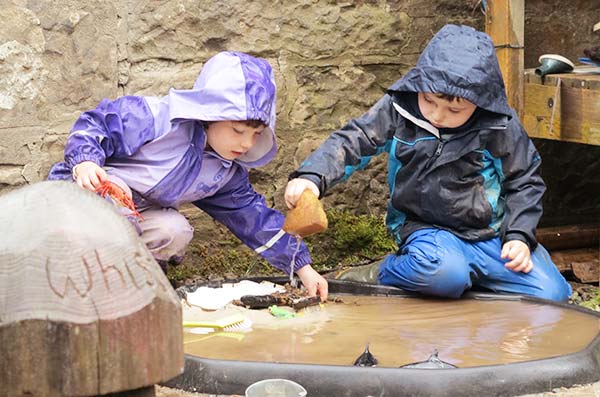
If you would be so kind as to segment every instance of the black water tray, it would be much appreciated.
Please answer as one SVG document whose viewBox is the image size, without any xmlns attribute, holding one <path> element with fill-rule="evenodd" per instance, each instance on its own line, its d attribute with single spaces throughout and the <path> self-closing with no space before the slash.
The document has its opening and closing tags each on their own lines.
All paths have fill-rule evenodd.
<svg viewBox="0 0 600 397">
<path fill-rule="evenodd" d="M 163 385 L 187 391 L 221 395 L 243 395 L 248 386 L 260 380 L 274 378 L 289 379 L 302 385 L 308 392 L 308 397 L 360 397 L 375 396 L 382 397 L 459 396 L 463 397 L 500 396 L 517 396 L 525 394 L 547 392 L 559 387 L 570 387 L 574 385 L 592 383 L 600 380 L 600 336 L 597 335 L 585 349 L 576 353 L 544 359 L 509 364 L 438 370 L 426 369 L 356 367 L 352 366 L 275 363 L 222 360 L 186 355 L 184 373 Z M 334 293 L 414 297 L 416 295 L 391 287 L 345 281 L 329 280 L 329 292 Z M 463 299 L 512 300 L 551 305 L 583 312 L 600 318 L 600 313 L 577 306 L 551 302 L 526 296 L 468 292 Z M 266 280 L 283 284 L 287 282 L 287 278 L 250 278 L 255 281 Z M 195 286 L 187 286 L 187 290 L 193 290 Z"/>
</svg>

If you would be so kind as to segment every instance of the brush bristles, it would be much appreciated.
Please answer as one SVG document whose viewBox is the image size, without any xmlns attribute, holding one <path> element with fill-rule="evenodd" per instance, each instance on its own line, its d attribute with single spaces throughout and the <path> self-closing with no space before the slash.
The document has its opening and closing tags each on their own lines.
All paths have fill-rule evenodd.
<svg viewBox="0 0 600 397">
<path fill-rule="evenodd" d="M 223 331 L 228 332 L 248 332 L 252 330 L 252 321 L 248 318 L 244 318 L 244 320 L 240 322 L 233 324 L 227 326 L 223 328 Z"/>
</svg>

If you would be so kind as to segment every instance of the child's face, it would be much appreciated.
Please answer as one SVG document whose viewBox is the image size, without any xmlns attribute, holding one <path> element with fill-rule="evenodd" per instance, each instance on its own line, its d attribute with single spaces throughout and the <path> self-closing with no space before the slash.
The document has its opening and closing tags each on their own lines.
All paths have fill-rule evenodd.
<svg viewBox="0 0 600 397">
<path fill-rule="evenodd" d="M 215 152 L 223 158 L 229 160 L 234 160 L 248 151 L 256 142 L 265 127 L 263 126 L 256 128 L 247 125 L 242 121 L 217 121 L 209 123 L 206 133 L 207 135 L 207 145 L 211 147 Z"/>
<path fill-rule="evenodd" d="M 476 105 L 465 99 L 455 99 L 451 102 L 432 93 L 428 93 L 418 92 L 418 105 L 421 112 L 426 119 L 436 128 L 457 128 L 467 122 L 476 109 Z"/>
</svg>

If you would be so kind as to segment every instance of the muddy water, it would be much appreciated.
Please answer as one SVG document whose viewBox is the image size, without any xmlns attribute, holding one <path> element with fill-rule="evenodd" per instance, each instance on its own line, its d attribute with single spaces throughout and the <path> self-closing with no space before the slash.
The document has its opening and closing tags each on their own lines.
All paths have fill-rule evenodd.
<svg viewBox="0 0 600 397">
<path fill-rule="evenodd" d="M 512 301 L 440 300 L 424 300 L 412 298 L 377 297 L 369 296 L 342 296 L 344 303 L 328 303 L 322 308 L 292 319 L 276 319 L 264 311 L 243 311 L 254 322 L 253 331 L 243 334 L 221 333 L 206 335 L 184 334 L 185 352 L 207 358 L 247 361 L 340 365 L 351 365 L 362 352 L 367 342 L 373 355 L 379 360 L 379 367 L 396 367 L 426 359 L 434 349 L 438 349 L 440 359 L 460 367 L 503 364 L 553 357 L 579 351 L 590 343 L 600 328 L 600 319 L 592 315 L 551 306 Z"/>
<path fill-rule="evenodd" d="M 290 285 L 295 288 L 297 285 L 296 279 L 294 277 L 295 260 L 300 247 L 301 242 L 302 240 L 300 236 L 295 236 L 296 242 L 296 247 L 293 254 L 290 265 L 290 275 L 289 273 L 290 279 Z"/>
</svg>

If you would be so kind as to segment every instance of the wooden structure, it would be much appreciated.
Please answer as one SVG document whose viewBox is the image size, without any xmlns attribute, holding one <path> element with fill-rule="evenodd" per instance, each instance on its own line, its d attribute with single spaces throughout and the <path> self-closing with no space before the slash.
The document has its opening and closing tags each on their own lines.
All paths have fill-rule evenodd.
<svg viewBox="0 0 600 397">
<path fill-rule="evenodd" d="M 533 70 L 524 70 L 524 14 L 525 0 L 488 0 L 486 12 L 486 31 L 495 43 L 499 63 L 505 82 L 509 104 L 516 109 L 528 134 L 532 137 L 594 145 L 600 145 L 600 74 L 571 73 L 546 75 L 543 79 L 535 74 Z M 600 278 L 600 225 L 576 225 L 559 228 L 550 228 L 538 230 L 538 240 L 550 251 L 552 259 L 561 272 L 572 272 L 577 280 L 583 282 L 598 282 Z"/>
<path fill-rule="evenodd" d="M 486 19 L 486 30 L 496 45 L 499 63 L 505 80 L 509 104 L 517 110 L 529 135 L 534 137 L 596 145 L 600 145 L 600 75 L 595 74 L 575 73 L 547 75 L 543 80 L 534 74 L 532 70 L 524 70 L 524 12 L 525 0 L 492 0 L 487 2 Z"/>
<path fill-rule="evenodd" d="M 522 119 L 525 128 L 529 135 L 533 137 L 550 139 L 595 145 L 600 145 L 600 74 L 556 74 L 544 76 L 544 81 L 531 70 L 526 70 L 524 76 L 524 115 Z"/>
<path fill-rule="evenodd" d="M 524 0 L 501 0 L 499 1 L 488 1 L 486 13 L 486 31 L 492 39 L 495 45 L 499 64 L 504 78 L 509 103 L 522 117 L 523 101 L 523 81 L 522 77 L 524 66 Z"/>
<path fill-rule="evenodd" d="M 171 379 L 181 373 L 184 365 L 182 323 L 180 301 L 163 273 L 129 222 L 115 211 L 108 202 L 70 182 L 40 182 L 0 196 L 0 385 L 0 397 L 34 396 L 43 397 L 111 395 L 148 397 L 155 395 L 154 384 Z"/>
</svg>

